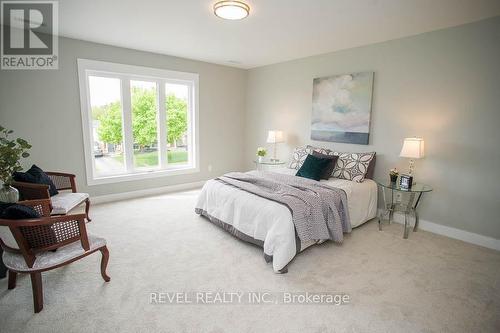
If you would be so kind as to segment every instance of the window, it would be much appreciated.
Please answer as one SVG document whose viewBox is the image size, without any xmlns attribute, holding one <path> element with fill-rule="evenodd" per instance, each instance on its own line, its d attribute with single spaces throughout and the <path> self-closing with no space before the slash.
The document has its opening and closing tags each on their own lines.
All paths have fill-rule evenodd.
<svg viewBox="0 0 500 333">
<path fill-rule="evenodd" d="M 78 59 L 78 68 L 80 85 L 81 107 L 87 181 L 90 185 L 195 172 L 199 171 L 198 156 L 197 108 L 198 78 L 197 74 L 118 64 L 82 59 Z"/>
</svg>

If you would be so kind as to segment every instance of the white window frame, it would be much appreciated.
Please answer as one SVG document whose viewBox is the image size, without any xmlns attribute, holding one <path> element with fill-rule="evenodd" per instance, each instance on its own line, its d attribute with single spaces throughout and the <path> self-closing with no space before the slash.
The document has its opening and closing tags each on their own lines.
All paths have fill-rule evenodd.
<svg viewBox="0 0 500 333">
<path fill-rule="evenodd" d="M 199 74 L 137 66 L 84 59 L 77 59 L 79 80 L 82 124 L 87 184 L 94 185 L 186 174 L 199 172 L 199 112 L 198 108 L 199 102 L 198 92 L 199 84 Z M 166 137 L 167 133 L 163 130 L 158 130 L 158 143 L 159 167 L 146 170 L 134 170 L 133 163 L 133 153 L 132 120 L 130 86 L 130 80 L 138 80 L 155 82 L 157 87 L 157 121 L 159 128 L 166 124 L 165 83 L 181 83 L 188 86 L 188 157 L 189 165 L 169 167 L 167 159 Z M 123 174 L 104 176 L 98 176 L 95 167 L 95 158 L 93 154 L 93 144 L 92 117 L 90 99 L 89 76 L 119 78 L 121 82 L 121 95 L 123 130 L 124 161 L 127 173 Z"/>
</svg>

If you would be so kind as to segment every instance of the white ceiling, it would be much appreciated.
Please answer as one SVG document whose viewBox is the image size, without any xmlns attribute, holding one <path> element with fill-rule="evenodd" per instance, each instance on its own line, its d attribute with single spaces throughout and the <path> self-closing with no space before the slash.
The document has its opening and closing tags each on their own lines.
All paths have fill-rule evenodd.
<svg viewBox="0 0 500 333">
<path fill-rule="evenodd" d="M 500 14 L 500 0 L 245 0 L 251 7 L 250 17 L 240 21 L 225 21 L 213 15 L 212 7 L 216 0 L 60 0 L 59 7 L 60 35 L 64 36 L 101 43 L 245 68 L 251 68 L 308 56 L 394 39 L 471 22 Z"/>
</svg>

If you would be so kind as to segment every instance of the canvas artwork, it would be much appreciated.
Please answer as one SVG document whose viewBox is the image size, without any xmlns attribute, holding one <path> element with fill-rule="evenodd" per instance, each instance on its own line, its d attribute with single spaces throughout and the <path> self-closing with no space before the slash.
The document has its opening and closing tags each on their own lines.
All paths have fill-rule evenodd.
<svg viewBox="0 0 500 333">
<path fill-rule="evenodd" d="M 369 144 L 369 133 L 373 84 L 373 72 L 362 72 L 314 79 L 313 84 L 312 118 L 311 131 L 311 139 L 315 140 L 359 144 Z"/>
</svg>

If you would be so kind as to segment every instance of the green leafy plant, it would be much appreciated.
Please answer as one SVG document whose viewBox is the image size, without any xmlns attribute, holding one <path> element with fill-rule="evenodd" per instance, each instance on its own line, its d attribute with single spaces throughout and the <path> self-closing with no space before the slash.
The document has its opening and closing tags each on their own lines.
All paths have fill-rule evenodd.
<svg viewBox="0 0 500 333">
<path fill-rule="evenodd" d="M 28 150 L 32 147 L 27 141 L 21 138 L 13 139 L 8 138 L 13 131 L 0 126 L 0 179 L 5 185 L 9 185 L 12 181 L 12 176 L 14 172 L 23 170 L 20 162 L 21 158 L 25 158 L 29 156 Z"/>
<path fill-rule="evenodd" d="M 266 149 L 262 147 L 258 147 L 257 150 L 256 155 L 262 157 L 263 157 L 267 154 L 267 150 Z"/>
</svg>

